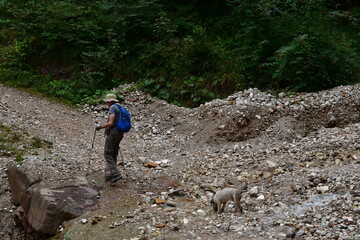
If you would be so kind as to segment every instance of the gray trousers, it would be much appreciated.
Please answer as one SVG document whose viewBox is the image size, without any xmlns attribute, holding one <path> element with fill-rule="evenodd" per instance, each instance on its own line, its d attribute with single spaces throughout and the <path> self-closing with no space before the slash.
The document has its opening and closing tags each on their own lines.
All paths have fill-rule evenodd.
<svg viewBox="0 0 360 240">
<path fill-rule="evenodd" d="M 123 132 L 121 132 L 116 128 L 112 128 L 107 131 L 106 140 L 105 138 L 104 156 L 106 160 L 108 169 L 109 169 L 111 175 L 114 176 L 119 174 L 120 173 L 118 169 L 117 168 L 117 158 L 119 151 L 119 145 L 121 141 L 123 138 Z"/>
</svg>

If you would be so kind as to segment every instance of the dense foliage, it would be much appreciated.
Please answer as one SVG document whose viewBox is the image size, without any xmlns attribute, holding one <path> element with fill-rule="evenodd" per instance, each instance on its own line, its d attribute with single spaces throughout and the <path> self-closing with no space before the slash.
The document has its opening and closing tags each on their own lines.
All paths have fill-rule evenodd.
<svg viewBox="0 0 360 240">
<path fill-rule="evenodd" d="M 123 83 L 136 82 L 142 89 L 173 103 L 194 106 L 216 97 L 222 97 L 233 92 L 250 87 L 256 87 L 267 90 L 315 91 L 340 85 L 360 82 L 360 5 L 357 1 L 343 0 L 230 0 L 226 1 L 212 0 L 165 1 L 161 0 L 98 0 L 94 1 L 76 0 L 0 0 L 0 42 L 1 46 L 0 65 L 0 82 L 20 87 L 31 87 L 48 94 L 77 102 L 86 100 L 100 92 Z"/>
</svg>

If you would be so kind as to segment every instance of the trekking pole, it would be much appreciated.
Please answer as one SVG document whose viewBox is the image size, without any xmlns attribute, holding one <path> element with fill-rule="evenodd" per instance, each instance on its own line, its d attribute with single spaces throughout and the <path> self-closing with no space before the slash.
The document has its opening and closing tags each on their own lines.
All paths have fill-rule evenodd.
<svg viewBox="0 0 360 240">
<path fill-rule="evenodd" d="M 92 150 L 94 147 L 94 143 L 97 130 L 95 128 L 94 133 L 92 144 Z M 99 123 L 97 122 L 96 120 L 95 125 Z"/>
</svg>

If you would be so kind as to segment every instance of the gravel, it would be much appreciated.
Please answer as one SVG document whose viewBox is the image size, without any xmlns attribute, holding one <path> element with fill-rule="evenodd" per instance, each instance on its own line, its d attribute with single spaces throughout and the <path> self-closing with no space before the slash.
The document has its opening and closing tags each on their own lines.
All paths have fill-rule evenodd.
<svg viewBox="0 0 360 240">
<path fill-rule="evenodd" d="M 217 99 L 194 109 L 174 106 L 139 91 L 125 91 L 133 85 L 121 86 L 114 90 L 122 92 L 126 99 L 123 104 L 132 114 L 133 128 L 125 137 L 121 144 L 120 168 L 126 178 L 111 186 L 103 180 L 105 161 L 102 155 L 104 141 L 103 132 L 96 132 L 94 148 L 91 148 L 94 133 L 93 128 L 95 120 L 104 123 L 106 119 L 106 108 L 102 105 L 80 105 L 74 108 L 31 94 L 0 85 L 0 121 L 28 138 L 37 137 L 52 143 L 52 147 L 32 150 L 25 156 L 21 168 L 43 178 L 41 185 L 48 187 L 76 185 L 89 185 L 99 187 L 101 191 L 99 208 L 64 224 L 56 238 L 62 239 L 69 235 L 74 239 L 296 239 L 360 239 L 360 140 L 360 84 L 352 86 L 343 86 L 320 92 L 294 95 L 282 93 L 275 96 L 255 89 L 250 89 L 236 93 L 224 99 Z M 9 164 L 14 164 L 13 157 L 2 154 L 0 158 L 0 193 L 0 239 L 24 239 L 24 232 L 12 220 L 20 209 L 12 203 L 5 171 Z M 225 186 L 237 185 L 248 181 L 248 191 L 243 194 L 242 203 L 244 214 L 234 213 L 234 205 L 230 202 L 223 213 L 219 215 L 213 212 L 209 202 L 215 191 Z"/>
</svg>

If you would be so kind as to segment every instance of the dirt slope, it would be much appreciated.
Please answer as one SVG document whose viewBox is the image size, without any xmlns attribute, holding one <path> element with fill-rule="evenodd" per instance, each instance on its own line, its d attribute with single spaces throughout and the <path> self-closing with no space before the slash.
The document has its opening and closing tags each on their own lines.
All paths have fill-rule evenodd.
<svg viewBox="0 0 360 240">
<path fill-rule="evenodd" d="M 215 100 L 195 109 L 180 108 L 137 91 L 128 93 L 123 90 L 126 86 L 119 88 L 126 98 L 124 105 L 132 112 L 133 128 L 120 145 L 125 165 L 120 167 L 126 178 L 111 186 L 103 181 L 105 162 L 102 155 L 104 136 L 99 131 L 95 137 L 95 148 L 91 148 L 94 121 L 106 122 L 106 115 L 101 106 L 81 106 L 73 108 L 31 94 L 0 86 L 0 121 L 29 138 L 36 137 L 54 143 L 51 149 L 45 147 L 31 151 L 24 159 L 22 168 L 42 177 L 44 186 L 51 187 L 66 185 L 91 185 L 101 188 L 100 205 L 98 209 L 66 223 L 57 237 L 62 239 L 270 239 L 296 238 L 301 239 L 360 239 L 360 218 L 360 145 L 359 141 L 360 131 L 360 85 L 340 87 L 318 93 L 289 96 L 282 94 L 274 96 L 252 89 L 237 93 L 223 100 Z M 0 239 L 22 239 L 23 234 L 10 219 L 19 210 L 11 202 L 5 171 L 7 166 L 15 161 L 12 157 L 2 154 L 0 158 L 1 179 L 0 216 Z M 214 214 L 209 203 L 213 192 L 225 185 L 239 184 L 245 180 L 250 184 L 242 200 L 244 214 L 233 213 L 233 205 L 229 205 L 221 215 Z M 143 165 L 150 161 L 160 164 L 155 168 L 148 168 Z M 165 204 L 156 204 L 154 199 L 165 199 Z"/>
</svg>

